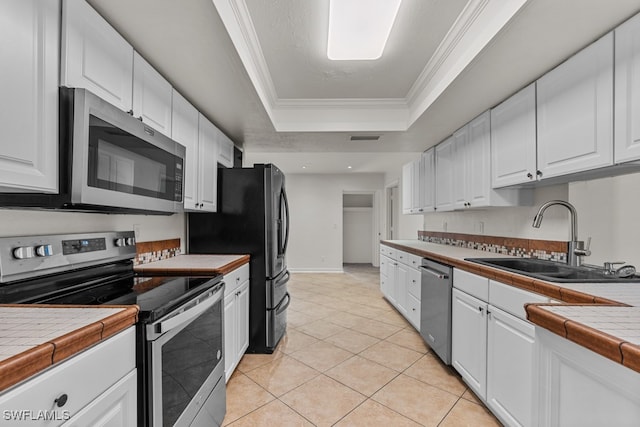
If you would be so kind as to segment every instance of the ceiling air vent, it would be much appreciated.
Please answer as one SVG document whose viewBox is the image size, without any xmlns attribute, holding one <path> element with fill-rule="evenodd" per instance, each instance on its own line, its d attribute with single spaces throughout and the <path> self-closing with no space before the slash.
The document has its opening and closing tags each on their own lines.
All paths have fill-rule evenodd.
<svg viewBox="0 0 640 427">
<path fill-rule="evenodd" d="M 380 139 L 380 135 L 354 135 L 350 136 L 350 141 L 377 141 Z"/>
</svg>

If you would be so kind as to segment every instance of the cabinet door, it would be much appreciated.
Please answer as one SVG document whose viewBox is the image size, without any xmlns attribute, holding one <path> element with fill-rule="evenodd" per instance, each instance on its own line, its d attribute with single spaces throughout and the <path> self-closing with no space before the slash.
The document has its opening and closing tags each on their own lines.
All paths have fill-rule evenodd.
<svg viewBox="0 0 640 427">
<path fill-rule="evenodd" d="M 103 426 L 116 427 L 127 427 L 136 425 L 137 421 L 137 379 L 136 370 L 133 370 L 104 393 L 79 412 L 79 413 L 61 426 L 66 427 Z"/>
<path fill-rule="evenodd" d="M 198 159 L 199 181 L 199 206 L 200 210 L 205 211 L 215 212 L 217 203 L 217 149 L 216 138 L 217 128 L 201 114 L 199 116 L 199 155 Z"/>
<path fill-rule="evenodd" d="M 186 100 L 181 94 L 174 90 L 172 98 L 172 139 L 186 147 L 186 152 L 184 176 L 184 209 L 196 209 L 196 204 L 199 203 L 198 198 L 198 110 Z"/>
<path fill-rule="evenodd" d="M 542 174 L 542 179 L 607 166 L 613 164 L 613 34 L 610 33 L 583 50 L 538 80 L 537 89 L 538 168 Z"/>
<path fill-rule="evenodd" d="M 86 88 L 103 99 L 123 110 L 128 111 L 132 109 L 133 55 L 133 49 L 127 41 L 84 0 L 63 0 L 62 25 L 61 84 L 65 86 Z"/>
<path fill-rule="evenodd" d="M 412 213 L 413 203 L 413 188 L 414 180 L 413 178 L 414 164 L 415 163 L 411 162 L 404 165 L 402 169 L 402 208 L 404 214 L 408 214 Z"/>
<path fill-rule="evenodd" d="M 389 278 L 394 272 L 393 267 L 393 261 L 388 257 L 384 255 L 380 255 L 380 287 L 381 291 L 385 297 L 389 298 L 391 293 L 390 288 L 391 282 Z"/>
<path fill-rule="evenodd" d="M 437 211 L 448 211 L 453 210 L 453 187 L 454 165 L 454 156 L 453 137 L 450 137 L 435 147 L 436 183 L 435 198 L 436 196 L 436 205 L 435 207 Z"/>
<path fill-rule="evenodd" d="M 490 139 L 491 143 L 491 183 L 493 188 L 497 188 L 534 181 L 536 177 L 536 104 L 535 83 L 532 83 L 491 110 Z"/>
<path fill-rule="evenodd" d="M 398 277 L 398 267 L 399 263 L 392 259 L 390 261 L 390 265 L 388 269 L 389 274 L 387 278 L 387 287 L 388 293 L 386 294 L 387 300 L 396 306 L 397 285 Z"/>
<path fill-rule="evenodd" d="M 218 150 L 218 162 L 224 166 L 228 168 L 232 168 L 234 161 L 234 145 L 232 141 L 223 133 L 219 131 Z"/>
<path fill-rule="evenodd" d="M 489 206 L 491 201 L 490 162 L 490 113 L 487 111 L 473 120 L 468 125 L 468 141 L 464 155 L 465 156 L 466 172 L 464 187 L 465 199 L 467 203 L 467 207 L 476 207 Z"/>
<path fill-rule="evenodd" d="M 171 137 L 172 115 L 172 88 L 169 82 L 158 72 L 143 58 L 135 51 L 134 56 L 133 89 L 133 114 L 151 127 L 169 137 Z"/>
<path fill-rule="evenodd" d="M 464 126 L 453 134 L 453 167 L 452 180 L 453 202 L 453 207 L 456 209 L 461 209 L 466 207 L 467 200 L 466 197 L 466 186 L 467 176 L 469 172 L 468 167 L 468 159 L 466 155 L 465 156 L 469 140 L 469 130 L 468 126 Z"/>
<path fill-rule="evenodd" d="M 640 159 L 640 15 L 636 15 L 615 30 L 615 133 L 615 162 L 617 163 Z"/>
<path fill-rule="evenodd" d="M 225 381 L 228 381 L 235 366 L 236 350 L 237 346 L 236 339 L 237 334 L 236 330 L 237 326 L 236 322 L 237 314 L 237 300 L 235 294 L 230 294 L 224 298 L 224 326 L 225 330 L 224 335 L 224 347 L 225 369 Z"/>
<path fill-rule="evenodd" d="M 456 289 L 453 289 L 452 298 L 452 365 L 461 375 L 469 387 L 479 396 L 484 399 L 486 398 L 486 372 L 487 350 L 487 323 L 486 318 L 487 304 L 482 301 Z"/>
<path fill-rule="evenodd" d="M 421 212 L 428 212 L 433 211 L 435 204 L 435 148 L 431 148 L 421 155 L 419 184 L 420 192 L 420 206 Z"/>
<path fill-rule="evenodd" d="M 409 274 L 409 267 L 399 262 L 398 261 L 396 268 L 396 273 L 397 273 L 395 285 L 395 294 L 396 306 L 401 313 L 406 316 L 407 312 L 407 302 L 408 284 L 410 279 Z"/>
<path fill-rule="evenodd" d="M 0 25 L 0 53 L 3 59 L 0 95 L 4 101 L 0 120 L 3 136 L 0 146 L 0 190 L 4 192 L 17 191 L 21 192 L 30 191 L 53 193 L 58 192 L 58 77 L 59 55 L 58 41 L 60 1 L 11 0 L 0 3 L 0 12 L 5 25 Z"/>
<path fill-rule="evenodd" d="M 236 352 L 236 359 L 238 363 L 248 347 L 249 341 L 249 282 L 247 279 L 240 287 L 237 292 L 237 326 L 236 330 L 237 334 L 236 343 L 237 347 Z"/>
<path fill-rule="evenodd" d="M 509 426 L 532 426 L 534 375 L 535 327 L 531 324 L 489 305 L 488 324 L 487 385 L 487 403 L 494 413 Z"/>
</svg>

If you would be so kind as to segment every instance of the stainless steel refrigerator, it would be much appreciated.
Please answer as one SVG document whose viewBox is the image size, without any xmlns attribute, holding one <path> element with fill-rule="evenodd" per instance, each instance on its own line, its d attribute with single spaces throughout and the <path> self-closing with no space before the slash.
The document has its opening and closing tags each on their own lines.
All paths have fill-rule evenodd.
<svg viewBox="0 0 640 427">
<path fill-rule="evenodd" d="M 284 175 L 274 164 L 257 164 L 250 168 L 218 169 L 218 213 L 189 213 L 187 224 L 188 252 L 192 254 L 250 254 L 250 264 L 249 353 L 272 353 L 286 331 L 286 311 L 291 299 L 287 289 L 289 278 L 286 262 L 286 252 L 289 235 L 289 214 Z"/>
</svg>

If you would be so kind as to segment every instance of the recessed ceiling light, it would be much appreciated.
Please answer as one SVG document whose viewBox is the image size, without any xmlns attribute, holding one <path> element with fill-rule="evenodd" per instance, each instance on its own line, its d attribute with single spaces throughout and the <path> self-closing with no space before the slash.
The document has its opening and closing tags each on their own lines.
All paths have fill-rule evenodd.
<svg viewBox="0 0 640 427">
<path fill-rule="evenodd" d="M 374 60 L 381 57 L 402 0 L 330 0 L 327 57 L 332 60 Z"/>
<path fill-rule="evenodd" d="M 349 166 L 346 168 L 351 169 L 352 169 L 352 166 Z"/>
<path fill-rule="evenodd" d="M 302 169 L 306 169 L 307 167 L 306 166 L 302 166 Z"/>
</svg>

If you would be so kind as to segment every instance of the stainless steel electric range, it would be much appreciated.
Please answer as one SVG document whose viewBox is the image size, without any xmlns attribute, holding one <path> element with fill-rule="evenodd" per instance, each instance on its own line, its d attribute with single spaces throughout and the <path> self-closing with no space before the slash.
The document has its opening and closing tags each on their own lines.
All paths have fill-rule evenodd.
<svg viewBox="0 0 640 427">
<path fill-rule="evenodd" d="M 136 274 L 132 268 L 136 252 L 134 232 L 105 232 L 97 233 L 0 238 L 0 303 L 23 304 L 123 305 L 136 304 L 140 307 L 139 320 L 137 325 L 138 417 L 140 426 L 220 426 L 224 417 L 226 408 L 223 350 L 223 303 L 224 285 L 221 275 L 213 277 L 149 277 Z"/>
</svg>

